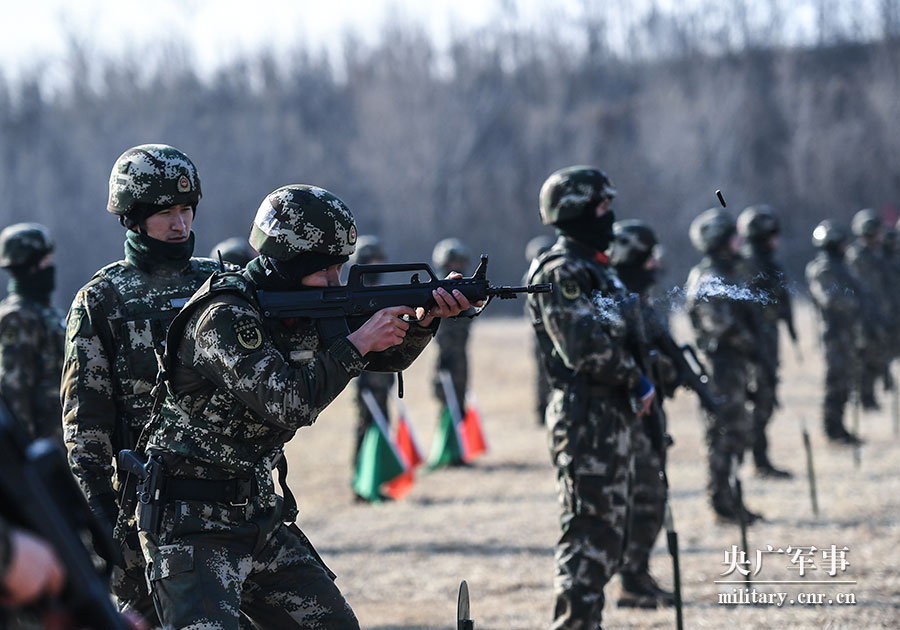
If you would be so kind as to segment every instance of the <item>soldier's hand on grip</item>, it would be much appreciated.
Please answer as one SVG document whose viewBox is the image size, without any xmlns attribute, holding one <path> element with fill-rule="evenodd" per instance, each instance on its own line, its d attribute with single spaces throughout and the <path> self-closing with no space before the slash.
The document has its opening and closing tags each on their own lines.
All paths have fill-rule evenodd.
<svg viewBox="0 0 900 630">
<path fill-rule="evenodd" d="M 411 323 L 402 317 L 416 318 L 416 310 L 406 306 L 396 306 L 383 309 L 371 316 L 362 326 L 347 337 L 363 356 L 370 352 L 379 352 L 400 344 L 403 340 Z"/>
</svg>

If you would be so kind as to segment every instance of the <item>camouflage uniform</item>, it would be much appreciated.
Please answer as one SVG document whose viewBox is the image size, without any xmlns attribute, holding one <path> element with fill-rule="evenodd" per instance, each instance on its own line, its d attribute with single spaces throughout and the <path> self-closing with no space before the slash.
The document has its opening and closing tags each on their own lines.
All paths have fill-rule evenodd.
<svg viewBox="0 0 900 630">
<path fill-rule="evenodd" d="M 338 337 L 325 346 L 313 321 L 307 319 L 275 320 L 262 317 L 254 293 L 266 276 L 257 265 L 286 260 L 292 250 L 301 252 L 338 241 L 330 258 L 343 261 L 357 239 L 351 215 L 340 200 L 319 188 L 292 186 L 269 195 L 256 219 L 250 241 L 261 252 L 244 273 L 215 274 L 195 295 L 169 329 L 165 363 L 168 393 L 160 415 L 153 421 L 147 451 L 159 457 L 165 466 L 167 491 L 159 500 L 163 515 L 159 531 L 140 531 L 155 601 L 166 628 L 237 628 L 239 609 L 260 628 L 358 628 L 357 620 L 307 538 L 292 524 L 297 511 L 275 491 L 272 476 L 284 445 L 301 426 L 308 426 L 363 368 L 393 371 L 406 368 L 432 338 L 434 327 L 411 326 L 401 345 L 363 358 L 347 337 Z M 332 226 L 305 232 L 323 240 L 298 243 L 299 224 L 307 225 L 309 194 L 318 198 L 329 210 L 317 210 Z"/>
<path fill-rule="evenodd" d="M 47 437 L 62 440 L 59 381 L 62 368 L 64 333 L 63 314 L 49 304 L 54 282 L 54 266 L 47 264 L 40 268 L 40 263 L 53 251 L 54 245 L 47 229 L 43 225 L 32 223 L 22 223 L 9 226 L 0 233 L 0 265 L 10 273 L 9 294 L 0 304 L 0 395 L 6 402 L 17 421 L 23 425 L 33 439 Z"/>
<path fill-rule="evenodd" d="M 466 395 L 468 388 L 468 367 L 467 346 L 473 318 L 462 315 L 460 317 L 444 321 L 441 325 L 435 339 L 437 346 L 437 355 L 433 380 L 435 396 L 443 406 L 447 405 L 443 386 L 440 376 L 441 371 L 448 372 L 452 380 L 455 397 L 461 413 L 465 413 Z M 468 249 L 458 239 L 450 238 L 441 241 L 434 247 L 433 262 L 439 277 L 444 277 L 453 271 L 463 273 L 471 257 Z"/>
<path fill-rule="evenodd" d="M 875 396 L 875 381 L 883 375 L 890 360 L 890 324 L 892 318 L 890 297 L 896 288 L 888 283 L 886 264 L 879 250 L 882 231 L 880 219 L 873 210 L 862 210 L 854 216 L 852 227 L 857 238 L 846 250 L 846 263 L 855 276 L 863 298 L 864 317 L 866 324 L 863 328 L 864 334 L 861 339 L 861 372 L 859 376 L 859 388 L 861 401 L 864 408 L 871 409 L 879 408 Z"/>
<path fill-rule="evenodd" d="M 546 406 L 551 392 L 550 382 L 542 360 L 540 348 L 535 337 L 532 341 L 532 350 L 535 368 L 535 415 L 538 426 L 544 427 Z M 529 267 L 533 260 L 546 251 L 555 243 L 551 237 L 542 235 L 532 238 L 527 245 L 525 257 Z M 525 317 L 531 319 L 527 301 L 525 307 Z M 523 279 L 523 284 L 527 284 L 528 272 Z"/>
<path fill-rule="evenodd" d="M 785 322 L 791 335 L 795 340 L 791 300 L 783 270 L 775 258 L 771 243 L 778 233 L 778 222 L 773 210 L 767 206 L 751 206 L 744 210 L 738 218 L 738 230 L 744 239 L 742 254 L 745 272 L 749 280 L 748 285 L 754 295 L 759 297 L 755 330 L 760 356 L 768 357 L 769 361 L 754 363 L 749 401 L 753 426 L 752 451 L 757 472 L 766 476 L 786 478 L 792 476 L 788 472 L 774 467 L 768 458 L 768 444 L 766 429 L 777 405 L 777 396 L 779 353 L 779 321 Z"/>
<path fill-rule="evenodd" d="M 815 229 L 813 241 L 821 250 L 806 267 L 806 277 L 811 295 L 823 322 L 822 336 L 826 366 L 823 408 L 824 427 L 827 436 L 837 442 L 858 443 L 859 439 L 847 431 L 843 422 L 844 409 L 854 383 L 858 382 L 859 366 L 857 344 L 860 334 L 862 308 L 861 287 L 843 259 L 846 234 L 842 227 L 830 221 L 824 221 Z"/>
<path fill-rule="evenodd" d="M 113 460 L 120 450 L 133 448 L 149 418 L 158 367 L 156 352 L 161 350 L 167 327 L 183 305 L 218 266 L 213 260 L 189 257 L 177 266 L 165 261 L 144 260 L 126 245 L 126 259 L 104 266 L 77 294 L 68 313 L 61 392 L 64 433 L 71 468 L 93 511 L 111 531 L 118 512 L 118 482 L 114 480 Z M 123 543 L 124 570 L 116 566 L 112 578 L 112 589 L 122 609 L 135 609 L 146 619 L 153 621 L 155 614 L 144 576 L 144 564 L 138 544 L 136 530 L 132 530 Z M 187 172 L 192 191 L 199 200 L 199 182 L 192 164 L 183 162 L 184 158 L 154 144 L 148 149 L 139 147 L 128 151 L 118 160 L 112 174 L 110 205 L 115 209 L 117 191 L 115 181 L 119 167 L 146 151 L 152 156 L 167 156 L 172 178 Z M 183 198 L 172 196 L 161 200 L 162 204 L 179 203 Z"/>
<path fill-rule="evenodd" d="M 728 242 L 736 232 L 734 221 L 724 210 L 707 210 L 691 224 L 691 240 L 706 257 L 690 271 L 686 286 L 686 304 L 695 333 L 697 345 L 707 356 L 712 391 L 719 399 L 720 412 L 716 418 L 706 413 L 709 476 L 708 490 L 713 508 L 718 515 L 729 520 L 737 520 L 739 506 L 729 484 L 733 460 L 742 461 L 744 452 L 751 440 L 752 422 L 746 408 L 748 388 L 751 376 L 751 365 L 757 356 L 754 328 L 756 306 L 751 292 L 746 286 L 746 278 L 741 273 L 736 251 L 728 251 Z M 759 515 L 746 512 L 752 521 Z"/>
<path fill-rule="evenodd" d="M 611 238 L 613 215 L 607 204 L 604 216 L 594 219 L 594 211 L 610 201 L 615 192 L 605 174 L 589 167 L 573 167 L 553 173 L 541 190 L 541 215 L 545 223 L 554 223 L 564 233 L 554 246 L 531 264 L 529 283 L 553 283 L 553 293 L 528 295 L 531 317 L 553 389 L 546 411 L 550 454 L 556 468 L 562 534 L 556 546 L 555 604 L 552 630 L 593 630 L 599 627 L 604 603 L 604 586 L 620 567 L 627 540 L 631 486 L 634 473 L 632 434 L 636 421 L 632 394 L 641 377 L 633 356 L 624 348 L 627 326 L 618 304 L 625 290 L 609 267 L 595 256 Z M 575 234 L 590 238 L 589 242 L 574 241 Z"/>
</svg>

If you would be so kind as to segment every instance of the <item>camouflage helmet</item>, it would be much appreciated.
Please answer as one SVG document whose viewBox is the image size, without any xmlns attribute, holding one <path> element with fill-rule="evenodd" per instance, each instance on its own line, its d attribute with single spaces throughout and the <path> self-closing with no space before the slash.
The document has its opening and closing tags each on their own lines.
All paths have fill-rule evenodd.
<svg viewBox="0 0 900 630">
<path fill-rule="evenodd" d="M 848 234 L 844 226 L 837 222 L 829 219 L 820 222 L 813 231 L 812 238 L 812 243 L 816 248 L 825 249 L 835 247 L 845 243 L 848 239 Z"/>
<path fill-rule="evenodd" d="M 147 144 L 128 149 L 116 161 L 110 174 L 109 187 L 108 212 L 127 217 L 137 203 L 167 207 L 182 204 L 187 204 L 196 207 L 202 195 L 200 182 L 196 167 L 187 155 L 172 146 L 158 144 Z"/>
<path fill-rule="evenodd" d="M 442 269 L 446 268 L 452 260 L 458 260 L 466 264 L 471 257 L 470 251 L 462 241 L 457 238 L 445 238 L 437 243 L 433 250 L 432 257 L 432 261 L 435 267 Z"/>
<path fill-rule="evenodd" d="M 654 252 L 654 248 L 658 247 L 658 240 L 655 233 L 647 223 L 640 220 L 632 219 L 615 222 L 613 226 L 614 237 L 610 253 L 610 264 L 615 267 L 623 265 L 642 265 Z"/>
<path fill-rule="evenodd" d="M 36 223 L 17 223 L 4 228 L 0 234 L 0 268 L 18 267 L 36 263 L 47 254 L 53 251 L 54 245 L 48 229 L 43 225 Z"/>
<path fill-rule="evenodd" d="M 691 243 L 698 252 L 705 254 L 711 253 L 723 247 L 736 232 L 736 224 L 729 212 L 719 208 L 710 208 L 699 215 L 690 223 L 689 234 Z"/>
<path fill-rule="evenodd" d="M 250 244 L 261 254 L 280 261 L 286 261 L 304 253 L 313 253 L 334 256 L 349 256 L 354 252 L 357 241 L 357 228 L 352 214 L 343 201 L 329 191 L 310 185 L 294 184 L 279 188 L 268 195 L 261 204 L 254 219 L 249 240 Z"/>
<path fill-rule="evenodd" d="M 780 229 L 780 223 L 777 214 L 771 206 L 765 204 L 746 207 L 737 218 L 737 228 L 738 232 L 744 239 L 751 240 L 764 240 L 778 233 Z"/>
<path fill-rule="evenodd" d="M 616 191 L 611 180 L 602 170 L 588 166 L 571 166 L 554 172 L 544 183 L 540 192 L 540 216 L 544 224 L 559 224 L 579 217 L 587 211 L 591 211 L 605 199 L 615 197 Z"/>
<path fill-rule="evenodd" d="M 862 209 L 855 214 L 852 219 L 851 228 L 853 234 L 858 237 L 865 236 L 873 236 L 881 230 L 882 223 L 878 213 L 873 209 Z"/>
<path fill-rule="evenodd" d="M 529 262 L 541 255 L 544 252 L 552 247 L 555 241 L 552 237 L 545 235 L 540 235 L 532 238 L 527 244 L 525 250 L 525 259 Z"/>
<path fill-rule="evenodd" d="M 238 237 L 231 237 L 217 244 L 211 251 L 210 258 L 217 260 L 220 253 L 223 261 L 243 267 L 251 260 L 256 257 L 256 254 L 245 239 Z"/>
<path fill-rule="evenodd" d="M 371 264 L 377 261 L 384 261 L 386 258 L 385 252 L 380 239 L 376 236 L 372 235 L 361 235 L 358 239 L 355 253 L 351 259 L 351 264 Z"/>
</svg>

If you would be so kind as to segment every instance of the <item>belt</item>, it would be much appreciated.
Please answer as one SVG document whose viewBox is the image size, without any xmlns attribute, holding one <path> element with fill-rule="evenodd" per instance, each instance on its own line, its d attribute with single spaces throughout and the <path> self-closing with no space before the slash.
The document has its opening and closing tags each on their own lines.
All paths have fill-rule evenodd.
<svg viewBox="0 0 900 630">
<path fill-rule="evenodd" d="M 214 480 L 177 478 L 167 478 L 165 489 L 165 497 L 169 500 L 180 500 L 225 503 L 233 505 L 246 505 L 250 499 L 259 495 L 259 488 L 255 479 L 236 479 Z"/>
</svg>

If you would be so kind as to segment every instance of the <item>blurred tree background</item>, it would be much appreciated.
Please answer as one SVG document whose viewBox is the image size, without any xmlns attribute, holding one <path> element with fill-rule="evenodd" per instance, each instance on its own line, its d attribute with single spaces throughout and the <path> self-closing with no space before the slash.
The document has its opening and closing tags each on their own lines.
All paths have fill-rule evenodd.
<svg viewBox="0 0 900 630">
<path fill-rule="evenodd" d="M 582 162 L 605 168 L 619 188 L 616 216 L 645 218 L 659 230 L 666 251 L 667 285 L 680 285 L 697 257 L 688 243 L 687 228 L 694 215 L 717 204 L 714 191 L 720 188 L 734 213 L 753 203 L 768 202 L 780 210 L 783 222 L 782 259 L 799 287 L 804 263 L 814 255 L 809 240 L 813 226 L 825 216 L 846 221 L 861 207 L 874 207 L 893 225 L 900 199 L 900 0 L 812 0 L 805 22 L 797 24 L 789 0 L 698 0 L 686 8 L 661 0 L 649 0 L 639 19 L 623 20 L 631 8 L 625 0 L 583 1 L 579 13 L 525 27 L 515 20 L 518 3 L 504 0 L 492 26 L 451 36 L 448 46 L 438 47 L 422 27 L 398 14 L 384 22 L 377 43 L 367 45 L 349 33 L 342 42 L 340 61 L 299 41 L 288 56 L 254 52 L 202 78 L 186 48 L 173 41 L 115 58 L 98 54 L 73 32 L 68 45 L 65 81 L 49 87 L 45 70 L 38 66 L 14 81 L 0 74 L 0 224 L 34 220 L 50 226 L 58 241 L 58 304 L 64 307 L 98 267 L 122 257 L 122 228 L 105 209 L 109 171 L 118 154 L 132 145 L 162 141 L 184 150 L 199 167 L 204 193 L 195 224 L 199 256 L 225 237 L 245 234 L 263 196 L 287 183 L 313 183 L 337 193 L 355 213 L 361 233 L 380 234 L 395 261 L 428 260 L 435 241 L 453 235 L 491 256 L 492 281 L 517 284 L 525 268 L 524 247 L 529 238 L 547 231 L 537 217 L 538 190 L 550 171 Z M 280 24 L 279 37 L 289 36 L 291 24 Z"/>
</svg>

